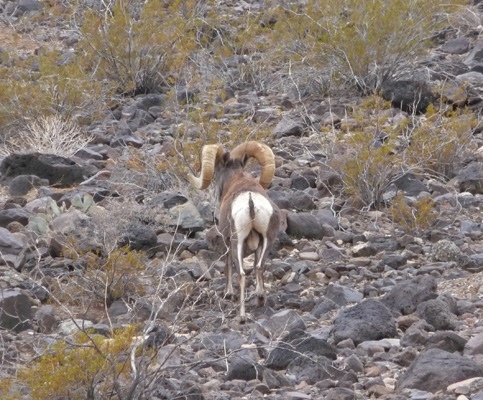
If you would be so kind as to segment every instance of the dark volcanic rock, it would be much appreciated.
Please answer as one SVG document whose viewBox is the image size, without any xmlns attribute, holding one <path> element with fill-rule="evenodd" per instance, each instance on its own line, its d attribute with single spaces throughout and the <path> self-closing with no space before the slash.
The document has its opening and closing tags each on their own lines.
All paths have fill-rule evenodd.
<svg viewBox="0 0 483 400">
<path fill-rule="evenodd" d="M 349 303 L 355 303 L 360 302 L 363 298 L 363 294 L 358 291 L 341 285 L 335 284 L 329 284 L 326 291 L 325 297 L 331 300 L 341 307 Z"/>
<path fill-rule="evenodd" d="M 474 377 L 482 376 L 483 372 L 483 366 L 479 365 L 473 361 L 469 359 L 454 353 L 449 353 L 439 349 L 430 349 L 417 357 L 411 364 L 408 369 L 401 377 L 398 382 L 400 389 L 411 388 L 434 392 L 445 389 L 450 384 Z"/>
<path fill-rule="evenodd" d="M 263 367 L 258 364 L 257 357 L 254 351 L 248 350 L 243 351 L 239 352 L 231 359 L 230 364 L 226 378 L 226 380 L 235 380 L 233 379 L 243 380 L 247 381 L 255 379 L 261 379 L 263 372 Z"/>
<path fill-rule="evenodd" d="M 396 322 L 391 313 L 380 301 L 373 299 L 368 299 L 352 307 L 341 311 L 335 319 L 332 334 L 336 343 L 346 339 L 352 339 L 356 345 L 367 340 L 376 340 L 396 337 L 397 333 L 396 326 Z"/>
<path fill-rule="evenodd" d="M 452 39 L 448 41 L 442 46 L 441 50 L 446 53 L 453 54 L 463 54 L 469 51 L 469 49 L 470 43 L 468 38 L 464 37 L 460 37 L 458 38 Z"/>
<path fill-rule="evenodd" d="M 469 192 L 473 194 L 479 194 L 483 193 L 483 163 L 477 162 L 472 163 L 463 169 L 459 171 L 458 175 L 459 189 L 462 192 Z"/>
<path fill-rule="evenodd" d="M 4 228 L 0 226 L 0 253 L 4 256 L 8 254 L 18 255 L 22 251 L 23 245 L 11 232 Z"/>
<path fill-rule="evenodd" d="M 324 217 L 307 213 L 289 213 L 287 216 L 287 229 L 286 231 L 288 235 L 298 238 L 317 239 L 321 239 L 324 237 L 333 237 L 334 233 L 333 228 L 325 223 L 326 222 Z"/>
<path fill-rule="evenodd" d="M 0 227 L 6 228 L 9 224 L 13 222 L 17 222 L 25 226 L 28 224 L 28 219 L 36 214 L 25 209 L 19 208 L 13 208 L 11 209 L 0 210 Z"/>
<path fill-rule="evenodd" d="M 398 189 L 404 192 L 408 196 L 417 196 L 424 191 L 428 191 L 428 189 L 415 174 L 408 173 L 396 180 L 394 183 Z"/>
<path fill-rule="evenodd" d="M 268 336 L 272 338 L 278 338 L 296 329 L 300 329 L 305 330 L 305 324 L 303 320 L 300 316 L 295 310 L 290 310 L 288 309 L 280 311 L 275 314 L 271 315 L 268 319 L 263 319 L 258 321 L 258 327 L 264 335 Z"/>
<path fill-rule="evenodd" d="M 277 370 L 286 368 L 290 362 L 302 354 L 312 353 L 317 355 L 324 356 L 332 360 L 336 359 L 336 351 L 326 340 L 320 339 L 313 336 L 301 329 L 296 329 L 284 337 L 274 350 L 271 351 L 265 363 L 266 367 Z"/>
<path fill-rule="evenodd" d="M 427 340 L 426 349 L 435 348 L 446 351 L 451 353 L 458 352 L 463 352 L 464 349 L 467 342 L 468 341 L 455 333 L 450 331 L 438 331 Z"/>
<path fill-rule="evenodd" d="M 388 308 L 397 313 L 400 313 L 406 315 L 414 312 L 419 304 L 425 301 L 432 299 L 436 297 L 436 283 L 433 277 L 429 275 L 422 275 L 407 281 L 402 282 L 398 284 L 387 294 L 381 300 Z"/>
<path fill-rule="evenodd" d="M 9 188 L 9 193 L 13 196 L 22 196 L 28 193 L 32 188 L 36 188 L 42 186 L 48 186 L 50 182 L 46 179 L 41 179 L 34 175 L 19 175 L 14 178 L 10 183 Z"/>
<path fill-rule="evenodd" d="M 429 300 L 418 305 L 417 310 L 417 315 L 421 318 L 425 319 L 427 323 L 433 326 L 437 330 L 454 329 L 456 325 L 455 318 L 450 309 L 449 305 L 445 302 L 441 300 L 437 299 L 432 299 L 434 300 Z"/>
<path fill-rule="evenodd" d="M 287 372 L 295 377 L 298 382 L 305 381 L 310 384 L 314 384 L 325 379 L 337 379 L 343 377 L 344 373 L 342 371 L 338 370 L 332 366 L 332 361 L 322 356 L 317 357 L 315 356 L 300 355 L 291 362 L 290 363 L 287 368 Z"/>
<path fill-rule="evenodd" d="M 311 312 L 312 315 L 316 318 L 320 318 L 322 317 L 329 312 L 338 308 L 340 307 L 333 301 L 324 297 L 321 297 L 316 303 L 314 307 Z"/>
<path fill-rule="evenodd" d="M 282 119 L 277 125 L 274 130 L 274 135 L 278 138 L 288 136 L 302 136 L 304 131 L 303 126 L 300 122 L 290 119 Z"/>
<path fill-rule="evenodd" d="M 412 112 L 421 113 L 425 112 L 427 108 L 434 100 L 434 96 L 427 84 L 422 82 L 407 80 L 403 80 L 399 81 L 390 81 L 385 84 L 382 90 L 382 96 L 385 100 L 390 101 L 392 105 L 410 113 Z"/>
<path fill-rule="evenodd" d="M 119 247 L 129 246 L 130 250 L 142 250 L 144 251 L 149 250 L 155 247 L 157 243 L 157 237 L 154 231 L 150 228 L 142 225 L 139 225 L 128 228 L 126 233 L 122 237 L 119 243 Z"/>
<path fill-rule="evenodd" d="M 6 177 L 15 177 L 21 175 L 35 175 L 42 179 L 47 179 L 51 185 L 55 185 L 63 187 L 67 187 L 82 182 L 87 172 L 87 170 L 75 162 L 67 158 L 49 154 L 31 153 L 29 154 L 12 154 L 4 159 L 0 167 L 0 173 Z"/>
<path fill-rule="evenodd" d="M 0 290 L 0 329 L 7 329 L 15 332 L 19 332 L 32 328 L 30 321 L 32 317 L 31 302 L 27 295 L 16 289 L 10 290 Z"/>
</svg>

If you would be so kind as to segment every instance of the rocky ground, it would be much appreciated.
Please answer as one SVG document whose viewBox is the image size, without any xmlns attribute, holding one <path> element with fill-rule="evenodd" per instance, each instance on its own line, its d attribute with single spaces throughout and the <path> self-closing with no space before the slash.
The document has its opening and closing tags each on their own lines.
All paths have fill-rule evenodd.
<svg viewBox="0 0 483 400">
<path fill-rule="evenodd" d="M 321 127 L 333 126 L 338 131 L 354 123 L 343 113 L 361 100 L 343 93 L 331 99 L 309 97 L 301 102 L 298 94 L 267 94 L 248 87 L 235 89 L 221 102 L 226 118 L 270 120 L 271 144 L 277 160 L 276 175 L 268 193 L 283 211 L 284 222 L 265 274 L 267 295 L 265 307 L 256 307 L 253 276 L 248 278 L 247 324 L 239 324 L 236 303 L 223 297 L 223 253 L 213 220 L 216 198 L 212 192 L 195 192 L 171 165 L 161 169 L 155 164 L 172 150 L 176 120 L 165 113 L 166 94 L 139 95 L 90 126 L 96 140 L 71 158 L 34 154 L 4 156 L 0 167 L 2 202 L 0 222 L 0 378 L 13 377 L 21 366 L 30 364 L 56 341 L 72 340 L 76 331 L 90 329 L 109 338 L 114 329 L 135 323 L 142 327 L 144 345 L 156 348 L 155 364 L 160 366 L 146 398 L 153 399 L 398 399 L 483 399 L 483 161 L 479 150 L 446 182 L 411 173 L 391 185 L 385 192 L 403 191 L 410 200 L 432 197 L 438 217 L 430 229 L 406 231 L 392 220 L 389 209 L 360 210 L 355 202 L 339 194 L 340 179 L 327 171 L 326 154 L 317 134 Z M 465 35 L 444 39 L 424 64 L 470 83 L 466 101 L 477 116 L 483 106 L 481 24 Z M 3 14 L 13 24 L 38 12 L 36 0 L 1 2 Z M 30 52 L 41 39 L 36 32 L 22 33 L 14 40 L 2 24 L 2 46 L 20 46 L 23 51 Z M 118 272 L 105 260 L 125 245 L 139 254 L 139 264 L 122 263 Z M 474 129 L 474 144 L 483 145 L 482 129 Z M 390 117 L 394 120 L 408 115 L 396 107 Z M 32 398 L 19 382 L 22 398 Z M 311 115 L 310 127 L 300 115 Z M 55 31 L 49 36 L 68 38 Z M 185 116 L 189 106 L 177 111 Z M 108 398 L 104 392 L 92 398 Z"/>
</svg>

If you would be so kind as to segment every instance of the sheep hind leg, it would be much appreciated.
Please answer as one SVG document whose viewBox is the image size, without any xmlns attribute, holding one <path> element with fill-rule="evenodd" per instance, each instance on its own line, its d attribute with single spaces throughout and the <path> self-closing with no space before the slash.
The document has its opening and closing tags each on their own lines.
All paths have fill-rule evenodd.
<svg viewBox="0 0 483 400">
<path fill-rule="evenodd" d="M 259 308 L 265 304 L 265 296 L 264 281 L 263 277 L 265 261 L 267 257 L 268 253 L 267 238 L 261 235 L 262 245 L 258 247 L 255 253 L 255 260 L 256 282 L 256 291 L 258 302 Z"/>
<path fill-rule="evenodd" d="M 232 251 L 228 250 L 226 257 L 225 272 L 226 285 L 225 286 L 225 298 L 232 299 L 236 296 L 234 292 L 232 279 L 233 271 L 233 266 Z"/>
<path fill-rule="evenodd" d="M 244 237 L 239 236 L 236 244 L 232 245 L 232 252 L 236 251 L 235 264 L 237 268 L 239 276 L 240 296 L 240 323 L 246 323 L 245 302 L 245 295 L 246 277 L 245 272 L 243 268 L 243 249 Z"/>
</svg>

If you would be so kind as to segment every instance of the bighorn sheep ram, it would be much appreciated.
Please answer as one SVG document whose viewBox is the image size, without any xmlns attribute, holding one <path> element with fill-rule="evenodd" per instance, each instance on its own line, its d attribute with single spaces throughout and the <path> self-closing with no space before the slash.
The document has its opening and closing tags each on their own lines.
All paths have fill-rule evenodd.
<svg viewBox="0 0 483 400">
<path fill-rule="evenodd" d="M 226 279 L 225 295 L 230 296 L 234 294 L 232 282 L 232 268 L 233 262 L 239 274 L 240 296 L 240 318 L 243 323 L 246 319 L 245 308 L 245 282 L 246 276 L 243 267 L 243 258 L 254 252 L 255 254 L 254 268 L 256 272 L 256 292 L 260 306 L 264 298 L 264 284 L 263 280 L 264 264 L 278 233 L 280 221 L 279 209 L 271 200 L 265 191 L 272 181 L 275 170 L 275 162 L 272 150 L 264 144 L 254 141 L 249 141 L 238 146 L 231 152 L 225 152 L 221 144 L 211 145 L 205 145 L 202 150 L 202 161 L 200 177 L 189 175 L 190 182 L 196 189 L 204 189 L 208 187 L 214 177 L 217 183 L 220 202 L 219 219 L 219 228 L 227 247 L 225 271 Z M 261 173 L 259 179 L 255 179 L 250 173 L 244 171 L 245 164 L 250 157 L 256 158 L 261 167 Z"/>
</svg>

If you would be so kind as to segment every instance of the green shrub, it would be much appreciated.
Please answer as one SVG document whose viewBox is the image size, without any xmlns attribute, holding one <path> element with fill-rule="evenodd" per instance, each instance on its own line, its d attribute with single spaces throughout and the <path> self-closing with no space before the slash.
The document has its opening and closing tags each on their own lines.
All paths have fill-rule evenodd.
<svg viewBox="0 0 483 400">
<path fill-rule="evenodd" d="M 389 210 L 392 220 L 400 225 L 407 234 L 421 233 L 431 228 L 435 222 L 437 215 L 434 208 L 435 204 L 433 200 L 429 197 L 416 201 L 411 204 L 409 204 L 405 201 L 403 193 L 394 198 L 390 207 Z"/>
<path fill-rule="evenodd" d="M 78 400 L 106 398 L 123 398 L 122 394 L 132 382 L 130 378 L 131 366 L 129 355 L 137 329 L 133 326 L 114 331 L 112 338 L 108 338 L 90 333 L 80 333 L 73 344 L 60 342 L 52 347 L 51 351 L 27 365 L 19 372 L 18 377 L 19 382 L 27 386 L 33 398 L 37 400 L 59 400 L 63 399 Z"/>
<path fill-rule="evenodd" d="M 75 119 L 83 123 L 89 123 L 100 111 L 104 98 L 100 83 L 93 81 L 85 72 L 78 63 L 60 64 L 60 54 L 56 52 L 47 52 L 37 57 L 33 57 L 24 62 L 19 62 L 0 71 L 0 125 L 4 132 L 10 128 L 26 127 L 27 123 L 38 123 L 41 118 L 47 118 L 51 116 L 62 116 L 63 120 Z M 32 67 L 38 62 L 38 68 Z"/>
<path fill-rule="evenodd" d="M 397 133 L 385 124 L 387 118 L 380 112 L 389 107 L 389 103 L 374 95 L 366 101 L 362 106 L 354 111 L 353 115 L 355 127 L 339 138 L 336 144 L 336 154 L 330 159 L 330 166 L 341 175 L 346 193 L 357 198 L 362 201 L 366 208 L 379 208 L 383 202 L 383 195 L 386 190 L 403 172 L 399 155 L 394 152 Z M 378 135 L 385 136 L 384 141 L 380 142 Z"/>
<path fill-rule="evenodd" d="M 108 81 L 115 91 L 122 94 L 145 93 L 159 90 L 164 84 L 178 82 L 183 70 L 187 68 L 188 57 L 196 46 L 196 28 L 199 23 L 198 14 L 201 10 L 196 0 L 178 0 L 169 2 L 153 1 L 145 2 L 139 11 L 139 4 L 126 0 L 118 0 L 113 3 L 112 9 L 101 11 L 91 9 L 86 13 L 81 30 L 82 39 L 80 43 L 82 62 L 97 77 Z"/>
<path fill-rule="evenodd" d="M 410 67 L 417 57 L 428 50 L 431 38 L 446 20 L 447 13 L 467 4 L 467 0 L 439 0 L 428 3 L 424 0 L 373 0 L 369 1 L 351 0 L 309 0 L 306 9 L 297 8 L 292 10 L 286 9 L 280 24 L 276 25 L 283 43 L 283 57 L 289 57 L 295 62 L 318 66 L 320 70 L 327 71 L 335 78 L 354 85 L 365 93 L 378 92 L 386 81 L 410 74 Z"/>
<path fill-rule="evenodd" d="M 408 172 L 413 171 L 446 179 L 450 178 L 451 174 L 474 149 L 473 132 L 477 119 L 465 110 L 448 111 L 430 105 L 425 115 L 406 118 L 396 125 L 387 121 L 387 112 L 392 106 L 377 96 L 371 96 L 349 116 L 353 121 L 353 125 L 347 133 L 337 138 L 329 162 L 330 166 L 341 175 L 347 193 L 360 199 L 365 207 L 378 208 L 382 205 L 384 193 L 393 182 Z"/>
<path fill-rule="evenodd" d="M 430 105 L 427 111 L 423 117 L 415 122 L 415 126 L 409 130 L 408 135 L 410 139 L 410 143 L 407 153 L 407 162 L 414 166 L 414 168 L 426 173 L 447 179 L 451 177 L 451 173 L 460 166 L 462 161 L 474 150 L 473 145 L 473 129 L 477 123 L 476 117 L 471 113 L 464 110 L 452 110 L 445 112 Z"/>
<path fill-rule="evenodd" d="M 104 303 L 109 305 L 116 300 L 129 297 L 131 295 L 143 295 L 145 291 L 139 280 L 145 269 L 144 256 L 143 252 L 130 250 L 128 246 L 111 252 L 106 258 L 92 254 L 86 258 L 88 266 L 85 276 L 82 279 L 83 283 L 81 285 L 87 293 L 92 292 Z"/>
</svg>

